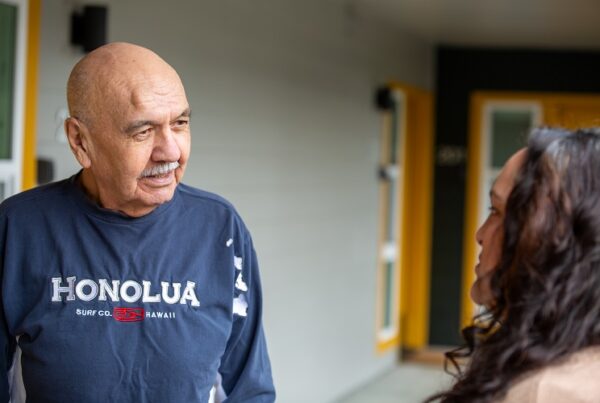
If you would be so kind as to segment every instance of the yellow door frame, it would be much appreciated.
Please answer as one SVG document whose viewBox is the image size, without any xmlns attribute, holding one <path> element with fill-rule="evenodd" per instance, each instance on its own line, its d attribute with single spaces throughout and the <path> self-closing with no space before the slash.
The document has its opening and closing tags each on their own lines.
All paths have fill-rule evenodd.
<svg viewBox="0 0 600 403">
<path fill-rule="evenodd" d="M 26 56 L 27 64 L 26 68 L 25 91 L 24 124 L 23 155 L 22 166 L 23 172 L 21 185 L 23 190 L 31 188 L 36 185 L 37 170 L 36 161 L 36 135 L 38 80 L 39 56 L 40 29 L 41 23 L 41 0 L 28 0 L 28 6 L 27 47 Z"/>
<path fill-rule="evenodd" d="M 481 169 L 482 162 L 483 114 L 486 104 L 497 102 L 525 102 L 538 104 L 541 110 L 540 124 L 573 128 L 579 125 L 587 126 L 592 125 L 600 126 L 600 118 L 590 118 L 578 115 L 577 110 L 590 108 L 599 112 L 596 116 L 600 116 L 600 95 L 591 94 L 569 93 L 504 92 L 475 91 L 471 94 L 469 112 L 469 130 L 467 160 L 467 182 L 465 212 L 465 221 L 463 239 L 463 258 L 461 304 L 461 327 L 466 326 L 472 322 L 476 307 L 469 296 L 471 285 L 475 279 L 474 268 L 476 263 L 477 247 L 475 236 L 481 211 L 480 199 Z"/>
<path fill-rule="evenodd" d="M 434 164 L 433 151 L 433 107 L 432 96 L 430 92 L 400 82 L 390 82 L 388 88 L 403 93 L 403 122 L 399 129 L 403 138 L 399 145 L 402 156 L 402 186 L 399 192 L 401 222 L 398 250 L 400 254 L 398 283 L 399 297 L 399 326 L 398 333 L 392 338 L 384 342 L 378 342 L 377 351 L 382 352 L 401 346 L 408 349 L 421 349 L 428 344 L 431 239 L 432 213 L 433 168 Z M 384 131 L 382 143 L 382 156 L 386 150 L 388 134 L 385 128 L 390 128 L 390 117 L 384 114 Z M 384 190 L 382 184 L 381 191 L 382 204 L 380 222 L 385 221 Z M 378 277 L 378 301 L 382 300 L 382 279 Z M 381 317 L 381 303 L 379 302 L 377 320 L 379 325 Z"/>
</svg>

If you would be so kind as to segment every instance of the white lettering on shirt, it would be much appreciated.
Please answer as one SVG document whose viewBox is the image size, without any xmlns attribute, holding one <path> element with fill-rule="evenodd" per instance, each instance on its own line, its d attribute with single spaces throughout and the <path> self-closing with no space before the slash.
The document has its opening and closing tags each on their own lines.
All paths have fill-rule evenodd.
<svg viewBox="0 0 600 403">
<path fill-rule="evenodd" d="M 66 282 L 60 277 L 51 277 L 52 289 L 51 302 L 74 301 L 78 300 L 88 302 L 95 300 L 117 302 L 121 300 L 131 303 L 139 302 L 146 303 L 188 304 L 195 307 L 201 306 L 195 289 L 196 283 L 188 280 L 182 293 L 182 284 L 177 282 L 172 283 L 164 281 L 160 282 L 160 292 L 153 290 L 152 282 L 144 280 L 140 283 L 134 280 L 128 280 L 123 282 L 116 280 L 98 279 L 97 281 L 90 279 L 82 279 L 78 281 L 75 276 L 66 277 Z"/>
</svg>

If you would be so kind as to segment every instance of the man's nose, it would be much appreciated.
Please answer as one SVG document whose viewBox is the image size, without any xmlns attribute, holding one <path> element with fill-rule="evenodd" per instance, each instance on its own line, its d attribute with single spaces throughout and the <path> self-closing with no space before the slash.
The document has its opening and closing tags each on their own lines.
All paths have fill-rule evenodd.
<svg viewBox="0 0 600 403">
<path fill-rule="evenodd" d="M 181 151 L 176 139 L 176 134 L 169 126 L 159 131 L 155 137 L 154 142 L 154 148 L 152 154 L 152 160 L 156 162 L 163 161 L 173 162 L 179 160 L 181 156 Z"/>
</svg>

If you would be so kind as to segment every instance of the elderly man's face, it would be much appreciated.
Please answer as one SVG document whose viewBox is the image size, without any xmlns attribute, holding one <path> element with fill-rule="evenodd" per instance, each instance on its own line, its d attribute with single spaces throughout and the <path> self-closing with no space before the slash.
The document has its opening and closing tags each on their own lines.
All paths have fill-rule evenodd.
<svg viewBox="0 0 600 403">
<path fill-rule="evenodd" d="M 517 173 L 524 161 L 527 152 L 523 149 L 514 154 L 506 163 L 495 181 L 490 193 L 490 211 L 486 220 L 476 233 L 476 240 L 481 246 L 479 261 L 475 267 L 476 279 L 471 289 L 471 297 L 474 302 L 480 305 L 489 306 L 493 305 L 493 298 L 490 286 L 490 281 L 494 271 L 500 262 L 504 235 L 504 219 L 506 211 L 506 202 L 512 190 Z"/>
<path fill-rule="evenodd" d="M 171 75 L 161 76 L 155 75 L 151 79 L 135 80 L 117 84 L 113 83 L 113 97 L 104 100 L 104 108 L 100 108 L 95 114 L 94 122 L 87 126 L 89 142 L 87 151 L 90 162 L 88 172 L 92 174 L 98 197 L 103 207 L 120 211 L 132 216 L 143 215 L 172 198 L 177 184 L 182 178 L 189 155 L 190 147 L 190 112 L 185 93 L 179 79 Z"/>
</svg>

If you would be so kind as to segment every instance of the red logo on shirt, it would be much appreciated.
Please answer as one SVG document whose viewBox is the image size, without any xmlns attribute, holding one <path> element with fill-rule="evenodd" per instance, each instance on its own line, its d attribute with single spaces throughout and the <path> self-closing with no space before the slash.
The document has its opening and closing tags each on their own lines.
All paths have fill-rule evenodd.
<svg viewBox="0 0 600 403">
<path fill-rule="evenodd" d="M 113 311 L 113 316 L 117 321 L 124 322 L 134 322 L 143 321 L 144 319 L 145 312 L 143 308 L 131 308 L 115 307 Z"/>
</svg>

